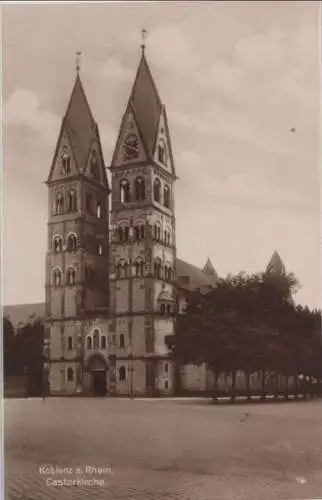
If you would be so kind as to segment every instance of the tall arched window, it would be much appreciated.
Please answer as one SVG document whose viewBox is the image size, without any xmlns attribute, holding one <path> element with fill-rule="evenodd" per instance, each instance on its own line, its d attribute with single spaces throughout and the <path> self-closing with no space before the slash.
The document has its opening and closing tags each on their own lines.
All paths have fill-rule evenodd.
<svg viewBox="0 0 322 500">
<path fill-rule="evenodd" d="M 99 332 L 96 328 L 93 333 L 93 348 L 95 349 L 99 349 Z"/>
<path fill-rule="evenodd" d="M 62 156 L 62 175 L 69 175 L 71 170 L 70 163 L 70 158 L 68 154 L 66 153 L 65 152 Z"/>
<path fill-rule="evenodd" d="M 160 307 L 160 311 L 162 315 L 165 315 L 166 307 L 165 309 L 165 304 L 163 303 L 161 303 Z"/>
<path fill-rule="evenodd" d="M 60 236 L 56 236 L 54 239 L 54 252 L 57 253 L 62 251 L 62 238 Z"/>
<path fill-rule="evenodd" d="M 69 212 L 73 212 L 77 210 L 76 201 L 76 193 L 74 190 L 70 190 L 67 195 L 67 211 Z"/>
<path fill-rule="evenodd" d="M 135 226 L 134 230 L 135 238 L 136 240 L 140 240 L 145 238 L 145 227 L 142 223 L 141 225 Z"/>
<path fill-rule="evenodd" d="M 87 338 L 87 349 L 90 350 L 92 349 L 92 338 L 93 337 L 89 336 Z"/>
<path fill-rule="evenodd" d="M 128 241 L 129 237 L 129 227 L 125 226 L 121 226 L 120 228 L 119 226 L 119 239 L 121 243 L 124 243 Z"/>
<path fill-rule="evenodd" d="M 70 234 L 67 239 L 67 250 L 72 251 L 77 249 L 77 238 L 75 234 Z"/>
<path fill-rule="evenodd" d="M 164 164 L 166 163 L 167 157 L 166 152 L 166 148 L 164 142 L 165 141 L 160 141 L 160 142 L 158 146 L 158 161 Z"/>
<path fill-rule="evenodd" d="M 55 211 L 56 215 L 62 214 L 64 209 L 63 197 L 61 192 L 59 192 L 56 194 L 55 203 Z"/>
<path fill-rule="evenodd" d="M 168 280 L 168 268 L 166 265 L 164 268 L 164 276 L 165 280 Z"/>
<path fill-rule="evenodd" d="M 60 269 L 56 268 L 53 272 L 53 278 L 54 286 L 57 287 L 61 285 L 61 273 Z"/>
<path fill-rule="evenodd" d="M 75 285 L 76 275 L 75 269 L 72 267 L 70 267 L 67 271 L 67 283 L 69 286 L 73 286 Z"/>
<path fill-rule="evenodd" d="M 119 380 L 121 381 L 125 381 L 126 379 L 126 370 L 124 366 L 121 366 L 119 369 Z"/>
<path fill-rule="evenodd" d="M 161 229 L 160 225 L 156 224 L 155 223 L 154 230 L 154 235 L 155 239 L 159 241 L 161 237 Z"/>
<path fill-rule="evenodd" d="M 163 203 L 166 208 L 170 208 L 170 190 L 169 186 L 165 185 L 164 187 L 163 196 Z"/>
<path fill-rule="evenodd" d="M 125 346 L 125 339 L 124 334 L 120 334 L 120 348 L 124 348 Z"/>
<path fill-rule="evenodd" d="M 170 304 L 167 304 L 166 310 L 167 314 L 167 315 L 171 315 L 172 311 L 172 308 Z"/>
<path fill-rule="evenodd" d="M 96 212 L 96 217 L 99 219 L 103 218 L 102 217 L 102 207 L 100 202 L 97 203 Z"/>
<path fill-rule="evenodd" d="M 156 259 L 154 263 L 154 274 L 156 278 L 161 278 L 161 261 L 158 259 Z"/>
<path fill-rule="evenodd" d="M 119 262 L 117 266 L 118 276 L 119 279 L 125 278 L 127 275 L 127 263 L 123 260 Z"/>
<path fill-rule="evenodd" d="M 101 340 L 101 349 L 106 349 L 106 336 L 104 335 L 102 335 Z"/>
<path fill-rule="evenodd" d="M 123 179 L 120 183 L 120 199 L 121 203 L 126 203 L 130 201 L 130 185 L 128 180 L 127 179 Z"/>
<path fill-rule="evenodd" d="M 154 200 L 159 203 L 160 203 L 161 193 L 161 183 L 159 179 L 157 177 L 154 182 L 153 188 L 154 196 Z"/>
<path fill-rule="evenodd" d="M 73 348 L 73 340 L 72 336 L 68 336 L 68 350 L 72 350 Z"/>
<path fill-rule="evenodd" d="M 72 382 L 74 379 L 74 373 L 73 368 L 69 367 L 67 370 L 67 380 L 68 382 Z"/>
<path fill-rule="evenodd" d="M 138 277 L 143 277 L 144 275 L 144 262 L 141 260 L 137 260 L 135 263 L 135 275 Z"/>
<path fill-rule="evenodd" d="M 145 199 L 145 182 L 143 178 L 141 177 L 137 177 L 135 180 L 135 189 L 136 201 L 144 201 Z"/>
<path fill-rule="evenodd" d="M 86 196 L 86 210 L 89 214 L 93 214 L 93 195 L 91 193 L 87 193 Z"/>
<path fill-rule="evenodd" d="M 91 265 L 91 264 L 86 263 L 85 268 L 85 280 L 86 284 L 90 286 L 93 284 L 93 280 L 94 274 L 93 268 Z"/>
<path fill-rule="evenodd" d="M 91 174 L 94 179 L 99 181 L 100 179 L 99 162 L 98 164 L 97 152 L 94 150 L 92 153 L 90 163 L 90 168 Z"/>
<path fill-rule="evenodd" d="M 99 256 L 103 255 L 103 246 L 100 242 L 98 245 L 97 243 L 97 253 Z"/>
</svg>

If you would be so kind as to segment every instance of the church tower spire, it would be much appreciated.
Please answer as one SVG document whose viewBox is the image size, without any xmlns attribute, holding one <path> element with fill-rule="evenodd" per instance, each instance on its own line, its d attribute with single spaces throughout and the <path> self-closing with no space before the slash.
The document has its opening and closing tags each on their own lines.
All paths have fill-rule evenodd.
<svg viewBox="0 0 322 500">
<path fill-rule="evenodd" d="M 146 57 L 143 43 L 141 57 L 121 125 L 110 169 L 112 176 L 112 196 L 111 219 L 112 230 L 111 251 L 111 286 L 112 314 L 115 319 L 116 338 L 122 338 L 122 346 L 116 346 L 116 371 L 125 358 L 128 365 L 128 377 L 125 382 L 124 375 L 115 390 L 140 394 L 173 393 L 173 383 L 171 362 L 168 358 L 165 337 L 174 332 L 175 282 L 176 244 L 173 184 L 176 179 L 170 137 L 165 108 L 162 103 Z"/>
<path fill-rule="evenodd" d="M 89 105 L 79 74 L 79 63 L 77 63 L 75 80 L 66 112 L 63 118 L 55 152 L 47 182 L 49 199 L 48 228 L 48 246 L 46 258 L 46 325 L 52 347 L 49 368 L 49 379 L 52 393 L 74 393 L 80 388 L 84 387 L 84 345 L 88 327 L 83 319 L 85 313 L 92 313 L 100 308 L 107 308 L 109 299 L 108 276 L 109 242 L 108 200 L 109 190 L 98 128 Z"/>
</svg>

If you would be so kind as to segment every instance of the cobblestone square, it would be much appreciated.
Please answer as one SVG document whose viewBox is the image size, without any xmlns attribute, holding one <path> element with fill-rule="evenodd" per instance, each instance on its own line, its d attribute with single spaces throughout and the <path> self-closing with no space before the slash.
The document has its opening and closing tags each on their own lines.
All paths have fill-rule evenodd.
<svg viewBox="0 0 322 500">
<path fill-rule="evenodd" d="M 150 499 L 203 500 L 254 500 L 322 498 L 322 436 L 321 427 L 322 405 L 320 401 L 275 404 L 231 405 L 212 406 L 201 400 L 152 400 L 52 398 L 44 401 L 36 399 L 4 400 L 5 434 L 5 500 L 76 499 L 89 498 L 93 500 L 146 500 Z"/>
</svg>

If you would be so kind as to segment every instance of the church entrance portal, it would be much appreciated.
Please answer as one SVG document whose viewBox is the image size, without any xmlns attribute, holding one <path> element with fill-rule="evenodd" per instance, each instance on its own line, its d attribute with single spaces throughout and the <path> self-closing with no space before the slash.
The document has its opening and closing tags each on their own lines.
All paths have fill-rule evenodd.
<svg viewBox="0 0 322 500">
<path fill-rule="evenodd" d="M 98 397 L 102 397 L 106 396 L 108 391 L 107 388 L 107 365 L 104 359 L 100 355 L 95 355 L 89 360 L 88 365 L 88 371 L 91 376 L 91 391 L 93 395 Z"/>
</svg>

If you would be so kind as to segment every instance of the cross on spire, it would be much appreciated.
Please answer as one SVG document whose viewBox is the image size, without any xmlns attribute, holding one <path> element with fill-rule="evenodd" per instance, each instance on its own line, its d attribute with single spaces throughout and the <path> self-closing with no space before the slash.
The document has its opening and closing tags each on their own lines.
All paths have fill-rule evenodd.
<svg viewBox="0 0 322 500">
<path fill-rule="evenodd" d="M 147 36 L 148 33 L 147 32 L 145 29 L 142 29 L 141 32 L 141 39 L 142 41 L 141 46 L 142 52 L 144 52 L 145 46 L 145 40 Z"/>
<path fill-rule="evenodd" d="M 82 52 L 78 51 L 76 53 L 76 70 L 78 74 L 80 70 L 80 63 L 81 53 Z"/>
</svg>

